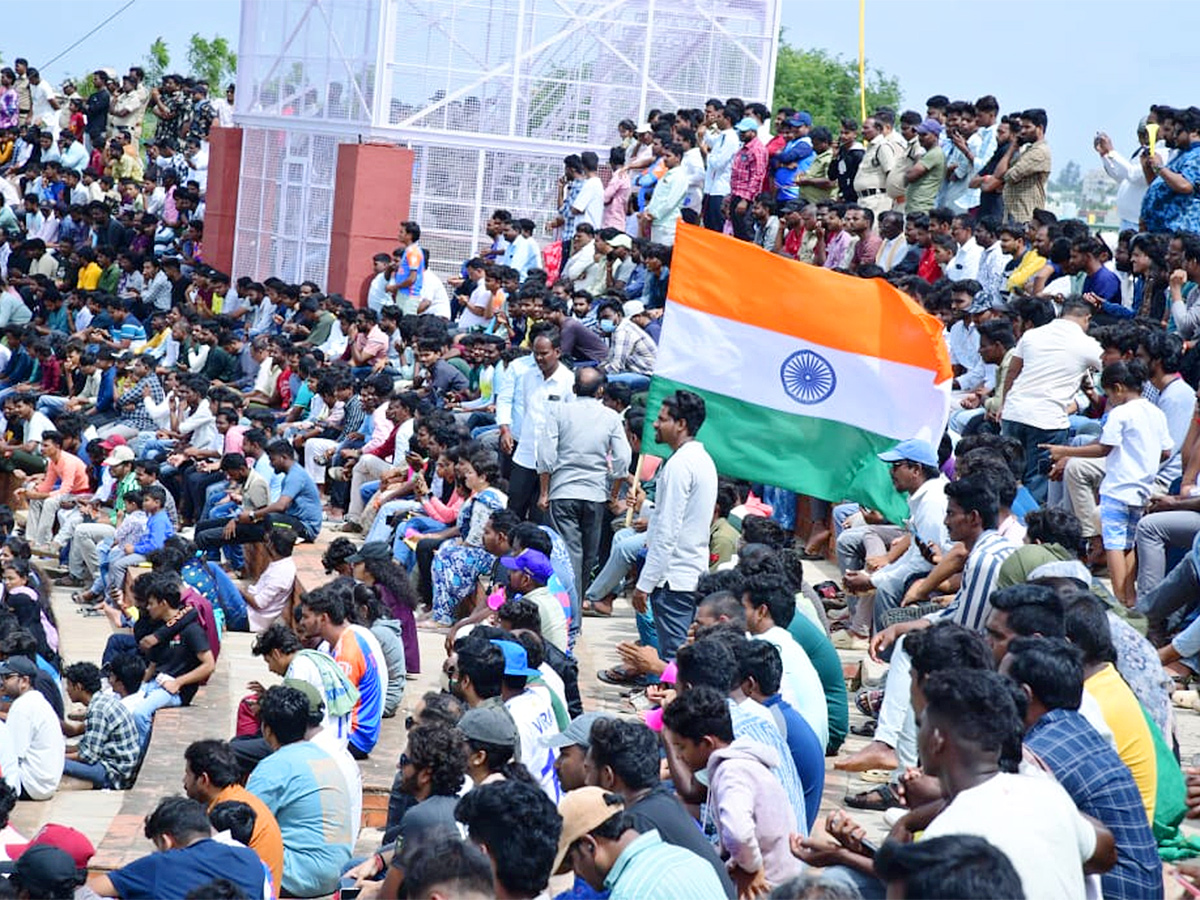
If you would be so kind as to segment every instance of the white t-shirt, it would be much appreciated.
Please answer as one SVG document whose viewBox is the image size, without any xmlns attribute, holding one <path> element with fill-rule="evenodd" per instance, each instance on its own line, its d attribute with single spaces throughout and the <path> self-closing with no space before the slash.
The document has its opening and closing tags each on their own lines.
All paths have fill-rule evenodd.
<svg viewBox="0 0 1200 900">
<path fill-rule="evenodd" d="M 461 329 L 465 330 L 477 326 L 487 326 L 491 320 L 491 316 L 482 316 L 475 313 L 465 305 L 461 311 L 458 322 Z M 492 295 L 483 283 L 480 283 L 470 295 L 469 302 L 472 306 L 481 307 L 490 312 L 494 312 L 491 307 Z"/>
<path fill-rule="evenodd" d="M 285 678 L 293 678 L 309 683 L 325 695 L 320 671 L 317 666 L 311 659 L 299 654 L 294 656 L 285 674 Z M 322 732 L 338 742 L 344 747 L 347 743 L 351 728 L 351 714 L 331 719 L 326 702 L 321 724 Z"/>
<path fill-rule="evenodd" d="M 1084 819 L 1065 790 L 1052 778 L 1000 773 L 978 786 L 959 793 L 925 830 L 924 839 L 948 835 L 974 835 L 984 838 L 1007 855 L 1022 881 L 1025 896 L 1033 900 L 1056 900 L 1083 899 L 1085 895 L 1083 864 L 1095 852 L 1096 836 L 1093 827 Z"/>
<path fill-rule="evenodd" d="M 547 740 L 559 732 L 553 708 L 548 695 L 527 688 L 524 692 L 505 701 L 505 705 L 518 728 L 521 742 L 521 761 L 551 800 L 557 804 L 561 796 L 560 789 L 554 766 L 558 753 L 556 749 L 547 746 Z"/>
<path fill-rule="evenodd" d="M 426 270 L 423 275 L 420 297 L 422 301 L 429 300 L 429 306 L 425 309 L 423 314 L 436 316 L 449 320 L 451 316 L 451 306 L 449 297 L 443 282 L 433 271 Z"/>
<path fill-rule="evenodd" d="M 785 701 L 800 713 L 816 734 L 824 747 L 829 739 L 828 709 L 821 680 L 812 663 L 803 649 L 785 629 L 777 625 L 760 635 L 751 635 L 756 639 L 764 640 L 776 646 L 780 653 L 783 670 L 780 691 Z"/>
<path fill-rule="evenodd" d="M 586 222 L 596 229 L 600 228 L 602 224 L 604 200 L 603 196 L 604 190 L 603 185 L 598 176 L 593 175 L 585 180 L 573 204 L 573 208 L 580 211 L 577 222 Z"/>
<path fill-rule="evenodd" d="M 1152 491 L 1156 476 L 1163 461 L 1162 453 L 1172 451 L 1173 443 L 1164 413 L 1148 400 L 1138 397 L 1109 410 L 1100 437 L 1100 443 L 1112 448 L 1105 462 L 1105 475 L 1100 486 L 1100 496 L 1113 498 L 1131 506 L 1143 506 Z"/>
<path fill-rule="evenodd" d="M 1089 368 L 1099 369 L 1102 349 L 1099 343 L 1088 335 L 1072 320 L 1059 319 L 1024 333 L 1014 350 L 1014 357 L 1022 360 L 1022 368 L 1004 401 L 1003 420 L 1020 423 L 1047 431 L 1068 428 L 1067 406 L 1078 391 L 1081 379 Z"/>
<path fill-rule="evenodd" d="M 0 770 L 3 774 L 4 781 L 19 793 L 20 789 L 20 776 L 17 756 L 8 727 L 7 723 L 0 722 Z"/>
<path fill-rule="evenodd" d="M 65 755 L 65 743 L 58 718 L 50 704 L 36 689 L 30 689 L 12 702 L 7 719 L 8 732 L 16 757 L 21 789 L 35 800 L 48 799 L 54 795 L 63 774 Z"/>
<path fill-rule="evenodd" d="M 44 433 L 48 431 L 54 431 L 55 427 L 48 417 L 42 413 L 35 410 L 29 420 L 26 427 L 25 434 L 25 442 L 33 441 L 40 442 Z"/>
</svg>

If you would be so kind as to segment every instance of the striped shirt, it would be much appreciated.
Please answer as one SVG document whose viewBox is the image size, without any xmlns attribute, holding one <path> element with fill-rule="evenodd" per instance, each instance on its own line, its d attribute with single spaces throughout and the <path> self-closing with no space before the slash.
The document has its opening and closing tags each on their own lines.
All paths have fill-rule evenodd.
<svg viewBox="0 0 1200 900">
<path fill-rule="evenodd" d="M 942 614 L 942 618 L 948 618 L 972 630 L 982 631 L 991 610 L 990 597 L 994 589 L 1001 566 L 1005 559 L 1018 548 L 1017 544 L 993 529 L 982 533 L 975 543 L 966 561 L 960 589 L 955 599 Z"/>
<path fill-rule="evenodd" d="M 650 830 L 640 835 L 622 851 L 605 877 L 604 886 L 609 892 L 609 900 L 674 900 L 678 898 L 694 898 L 698 900 L 720 900 L 726 896 L 724 888 L 710 865 L 699 865 L 705 860 L 690 851 L 663 841 L 657 830 Z"/>
</svg>

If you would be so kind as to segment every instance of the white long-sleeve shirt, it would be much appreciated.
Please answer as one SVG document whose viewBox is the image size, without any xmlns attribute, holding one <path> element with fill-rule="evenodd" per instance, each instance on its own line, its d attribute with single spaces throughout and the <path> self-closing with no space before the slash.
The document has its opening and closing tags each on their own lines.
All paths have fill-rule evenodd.
<svg viewBox="0 0 1200 900">
<path fill-rule="evenodd" d="M 513 407 L 519 406 L 523 412 L 523 420 L 516 450 L 513 457 L 514 464 L 530 469 L 536 468 L 538 442 L 546 439 L 547 423 L 550 404 L 572 402 L 575 398 L 573 389 L 574 379 L 573 371 L 560 364 L 549 377 L 544 376 L 537 366 L 523 374 L 516 388 Z"/>
<path fill-rule="evenodd" d="M 692 440 L 680 447 L 661 468 L 655 498 L 655 514 L 650 527 L 647 557 L 637 584 L 638 589 L 648 593 L 666 583 L 673 590 L 690 591 L 696 588 L 699 577 L 708 570 L 710 530 L 717 494 L 717 470 L 701 442 Z"/>
<path fill-rule="evenodd" d="M 735 131 L 731 127 L 713 138 L 711 148 L 708 154 L 704 186 L 704 193 L 713 196 L 727 196 L 730 191 L 730 178 L 733 159 L 740 145 Z"/>
<path fill-rule="evenodd" d="M 1141 158 L 1146 153 L 1148 148 L 1139 146 L 1132 159 L 1127 159 L 1114 150 L 1101 159 L 1105 172 L 1118 183 L 1116 203 L 1118 214 L 1121 220 L 1137 223 L 1140 219 L 1142 202 L 1148 186 L 1141 164 Z"/>
</svg>

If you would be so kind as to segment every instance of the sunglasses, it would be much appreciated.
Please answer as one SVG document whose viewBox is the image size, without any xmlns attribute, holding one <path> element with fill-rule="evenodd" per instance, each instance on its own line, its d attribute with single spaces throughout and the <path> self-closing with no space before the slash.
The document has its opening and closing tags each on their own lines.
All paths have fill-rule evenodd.
<svg viewBox="0 0 1200 900">
<path fill-rule="evenodd" d="M 402 769 L 412 763 L 412 761 L 406 752 L 402 752 L 400 756 L 398 766 Z"/>
<path fill-rule="evenodd" d="M 410 731 L 414 726 L 416 724 L 416 720 L 412 714 L 408 714 L 405 719 L 404 723 L 406 731 Z"/>
</svg>

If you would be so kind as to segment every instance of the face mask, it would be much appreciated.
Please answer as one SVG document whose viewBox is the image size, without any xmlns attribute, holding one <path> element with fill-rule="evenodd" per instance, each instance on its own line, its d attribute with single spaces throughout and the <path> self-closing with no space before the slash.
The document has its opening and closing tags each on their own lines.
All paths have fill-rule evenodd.
<svg viewBox="0 0 1200 900">
<path fill-rule="evenodd" d="M 703 786 L 708 787 L 709 785 L 709 776 L 706 768 L 693 773 L 693 776 L 696 781 Z"/>
<path fill-rule="evenodd" d="M 602 332 L 607 333 L 615 332 L 616 324 L 613 320 L 601 320 L 599 324 Z"/>
</svg>

